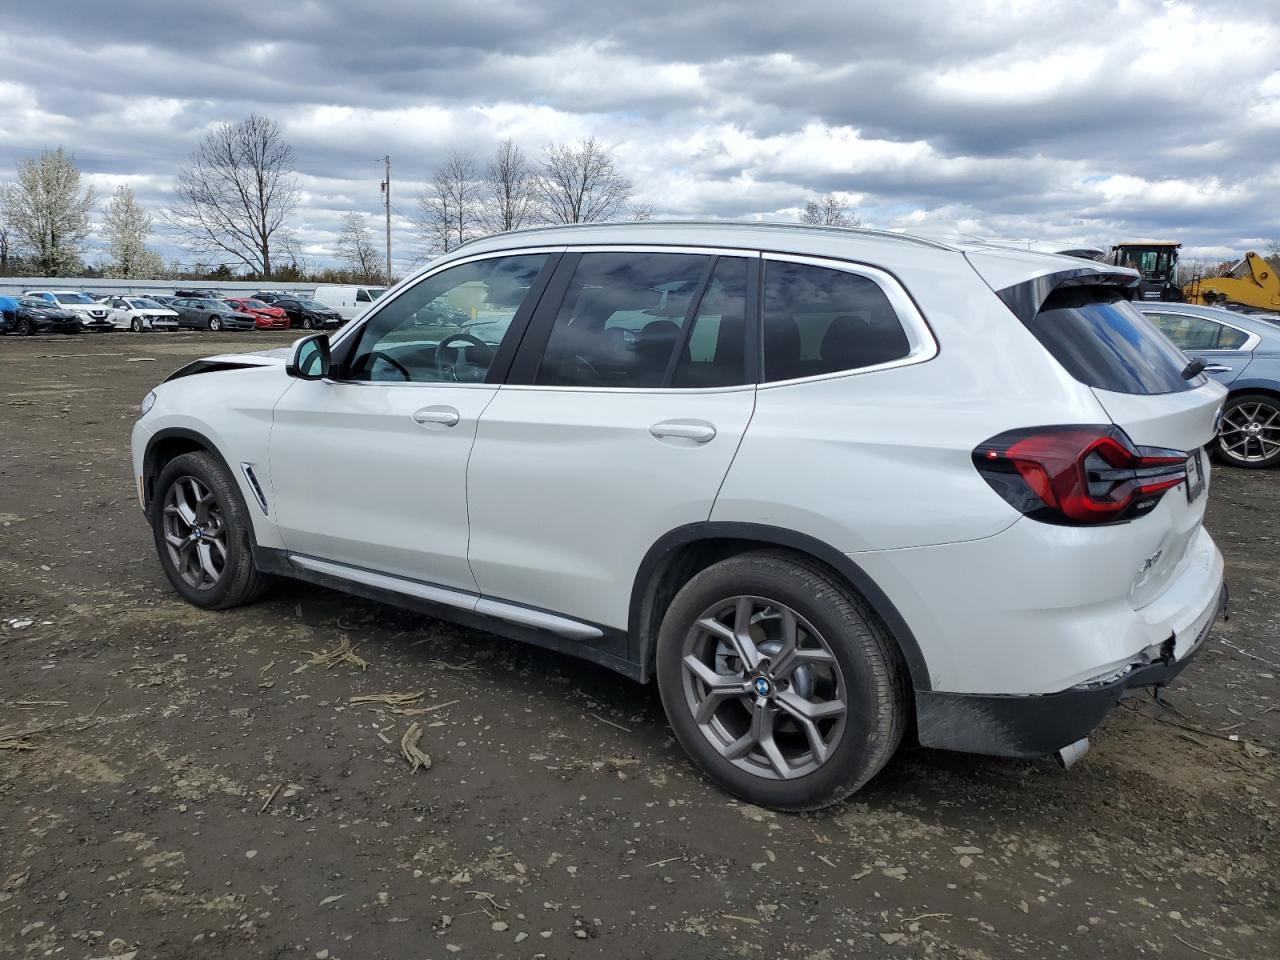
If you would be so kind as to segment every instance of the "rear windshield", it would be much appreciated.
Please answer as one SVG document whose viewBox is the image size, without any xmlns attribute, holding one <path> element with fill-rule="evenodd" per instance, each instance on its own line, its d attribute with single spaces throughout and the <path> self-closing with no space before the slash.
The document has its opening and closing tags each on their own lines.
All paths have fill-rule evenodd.
<svg viewBox="0 0 1280 960">
<path fill-rule="evenodd" d="M 1190 361 L 1126 299 L 1106 287 L 1081 287 L 1054 291 L 1047 299 L 1029 326 L 1032 333 L 1072 376 L 1089 386 L 1113 392 L 1145 395 L 1173 393 L 1192 389 L 1202 382 L 1201 378 L 1184 379 L 1182 372 Z"/>
</svg>

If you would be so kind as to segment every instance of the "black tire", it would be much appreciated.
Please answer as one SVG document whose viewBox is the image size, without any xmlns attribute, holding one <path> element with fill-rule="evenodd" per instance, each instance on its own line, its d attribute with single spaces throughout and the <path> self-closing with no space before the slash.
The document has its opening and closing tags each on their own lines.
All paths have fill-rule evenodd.
<svg viewBox="0 0 1280 960">
<path fill-rule="evenodd" d="M 304 317 L 301 322 L 301 328 L 309 330 L 313 328 L 313 323 L 310 317 Z"/>
<path fill-rule="evenodd" d="M 1223 426 L 1211 445 L 1211 453 L 1216 462 L 1225 465 L 1247 469 L 1267 469 L 1280 465 L 1280 447 L 1266 455 L 1266 448 L 1257 440 L 1250 441 L 1242 449 L 1238 445 L 1240 436 L 1230 430 L 1229 419 L 1240 420 L 1239 413 L 1262 411 L 1262 416 L 1253 418 L 1271 424 L 1264 433 L 1269 442 L 1280 439 L 1280 397 L 1262 392 L 1242 392 L 1228 397 L 1223 410 Z M 1227 452 L 1228 443 L 1234 441 L 1235 452 Z M 1251 455 L 1256 459 L 1244 459 Z M 1276 419 L 1270 419 L 1274 412 Z"/>
<path fill-rule="evenodd" d="M 180 595 L 191 604 L 204 609 L 225 609 L 251 603 L 260 598 L 274 582 L 274 578 L 257 570 L 253 563 L 250 522 L 246 504 L 233 480 L 216 458 L 206 452 L 193 452 L 176 457 L 165 466 L 156 482 L 150 517 L 157 554 L 168 579 Z M 184 580 L 174 563 L 165 540 L 163 517 L 166 497 L 171 487 L 184 477 L 193 477 L 207 487 L 212 494 L 226 525 L 227 560 L 221 578 L 209 589 L 198 589 Z"/>
<path fill-rule="evenodd" d="M 732 794 L 759 805 L 785 811 L 811 810 L 837 803 L 862 787 L 887 763 L 900 744 L 910 716 L 907 672 L 895 643 L 864 601 L 822 566 L 786 552 L 756 551 L 729 558 L 698 573 L 679 591 L 664 616 L 658 637 L 657 674 L 659 690 L 671 727 L 683 748 L 715 782 Z M 744 595 L 765 598 L 791 607 L 821 633 L 840 668 L 849 698 L 843 733 L 825 761 L 811 773 L 792 779 L 769 779 L 741 769 L 711 746 L 695 720 L 685 696 L 682 660 L 685 639 L 702 613 L 721 600 Z"/>
<path fill-rule="evenodd" d="M 142 320 L 138 317 L 134 317 L 131 321 L 130 327 L 132 333 L 141 333 L 143 329 Z"/>
<path fill-rule="evenodd" d="M 34 331 L 33 327 L 29 318 L 23 317 L 19 317 L 16 322 L 14 329 L 15 334 L 22 336 L 28 336 L 33 335 Z"/>
<path fill-rule="evenodd" d="M 221 330 L 222 326 L 220 318 L 215 315 L 211 315 L 207 321 L 207 330 L 216 332 Z"/>
</svg>

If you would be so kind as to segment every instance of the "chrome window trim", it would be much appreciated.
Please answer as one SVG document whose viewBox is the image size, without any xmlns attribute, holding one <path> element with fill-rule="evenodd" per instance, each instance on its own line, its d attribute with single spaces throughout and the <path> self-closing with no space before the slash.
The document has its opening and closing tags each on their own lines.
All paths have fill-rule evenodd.
<svg viewBox="0 0 1280 960">
<path fill-rule="evenodd" d="M 1245 335 L 1246 339 L 1245 343 L 1235 348 L 1185 348 L 1207 353 L 1231 353 L 1252 352 L 1261 341 L 1262 337 L 1255 333 L 1218 319 L 1207 317 L 1197 314 L 1168 309 L 1139 310 L 1145 316 L 1153 314 L 1182 317 L 1215 324 L 1234 330 Z"/>
<path fill-rule="evenodd" d="M 766 268 L 763 283 L 767 283 L 767 262 L 774 261 L 796 263 L 830 269 L 865 277 L 875 282 L 885 295 L 899 320 L 909 345 L 909 351 L 904 357 L 889 362 L 806 377 L 758 383 L 761 390 L 868 374 L 923 363 L 933 359 L 939 352 L 939 346 L 925 318 L 900 282 L 890 273 L 869 265 L 831 258 L 766 252 L 763 256 Z M 764 296 L 761 292 L 761 326 L 763 331 L 764 315 Z"/>
</svg>

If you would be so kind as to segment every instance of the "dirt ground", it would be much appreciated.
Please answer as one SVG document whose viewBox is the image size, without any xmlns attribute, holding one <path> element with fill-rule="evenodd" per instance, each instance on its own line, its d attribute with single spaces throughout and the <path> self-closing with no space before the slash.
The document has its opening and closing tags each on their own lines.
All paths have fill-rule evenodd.
<svg viewBox="0 0 1280 960">
<path fill-rule="evenodd" d="M 1208 524 L 1227 558 L 1232 617 L 1159 705 L 1145 694 L 1124 704 L 1095 735 L 1091 753 L 1067 774 L 1051 762 L 1006 762 L 907 747 L 853 802 L 816 815 L 781 816 L 734 801 L 697 775 L 669 735 L 656 691 L 575 660 L 310 586 L 286 584 L 258 606 L 212 615 L 184 605 L 166 583 L 134 497 L 127 445 L 139 398 L 173 368 L 197 356 L 287 344 L 288 334 L 124 334 L 0 340 L 0 748 L 0 956 L 176 958 L 707 957 L 965 957 L 1272 958 L 1280 956 L 1280 472 L 1216 471 Z M 414 773 L 401 755 L 400 738 L 416 720 L 433 766 Z M 422 692 L 405 706 L 351 703 L 353 696 Z M 361 660 L 310 664 L 348 640 Z"/>
</svg>

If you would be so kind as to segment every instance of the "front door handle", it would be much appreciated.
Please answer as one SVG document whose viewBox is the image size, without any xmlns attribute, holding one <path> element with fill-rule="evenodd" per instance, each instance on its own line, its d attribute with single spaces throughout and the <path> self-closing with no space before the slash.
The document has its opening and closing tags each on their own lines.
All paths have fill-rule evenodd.
<svg viewBox="0 0 1280 960">
<path fill-rule="evenodd" d="M 421 408 L 412 414 L 413 421 L 424 426 L 438 425 L 446 427 L 456 426 L 460 419 L 459 412 L 454 408 L 447 406 L 441 405 Z"/>
<path fill-rule="evenodd" d="M 1210 373 L 1222 373 L 1229 372 L 1234 368 L 1224 365 L 1215 363 L 1206 365 L 1203 369 L 1203 372 Z"/>
<path fill-rule="evenodd" d="M 669 420 L 655 424 L 648 429 L 651 435 L 659 439 L 682 439 L 700 443 L 710 442 L 716 435 L 716 430 L 713 424 L 699 420 Z"/>
</svg>

